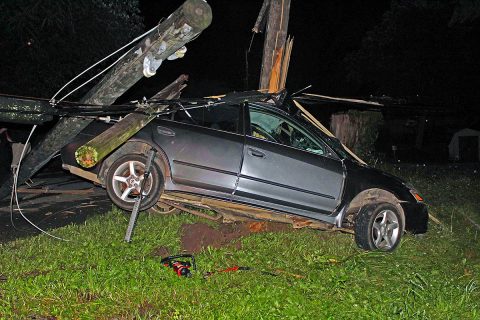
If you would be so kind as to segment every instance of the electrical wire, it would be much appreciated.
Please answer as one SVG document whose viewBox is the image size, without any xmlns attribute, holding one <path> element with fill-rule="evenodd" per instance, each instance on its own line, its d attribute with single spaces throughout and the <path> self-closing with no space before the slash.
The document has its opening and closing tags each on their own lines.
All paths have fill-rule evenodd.
<svg viewBox="0 0 480 320">
<path fill-rule="evenodd" d="M 78 90 L 111 68 L 129 52 L 127 52 L 120 57 L 113 63 L 103 70 L 71 91 L 60 99 L 59 101 L 55 101 L 56 96 L 72 83 L 74 81 L 93 68 L 104 61 L 133 44 L 157 28 L 157 26 L 137 37 L 130 42 L 104 58 L 100 60 L 83 71 L 68 82 L 54 94 L 54 96 L 48 101 L 55 106 L 57 103 L 61 102 L 70 95 Z M 45 234 L 55 239 L 63 241 L 71 241 L 66 239 L 53 235 L 39 227 L 25 216 L 20 207 L 17 190 L 18 182 L 18 174 L 20 171 L 22 161 L 28 144 L 37 126 L 38 125 L 34 125 L 26 141 L 19 160 L 18 164 L 14 170 L 13 175 L 13 186 L 11 196 L 10 207 L 11 221 L 13 225 L 13 199 L 15 199 L 15 203 L 20 214 L 25 221 L 26 221 L 36 229 Z"/>
<path fill-rule="evenodd" d="M 66 98 L 81 88 L 95 79 L 118 63 L 128 52 L 125 53 L 121 56 L 113 63 L 83 83 L 72 90 L 57 101 L 54 100 L 60 93 L 72 83 L 94 67 L 108 59 L 119 52 L 123 50 L 150 33 L 158 27 L 156 26 L 134 39 L 127 44 L 120 48 L 110 54 L 84 70 L 65 84 L 62 88 L 59 89 L 49 101 L 54 106 L 56 106 Z M 13 185 L 10 206 L 11 220 L 13 225 L 13 199 L 14 199 L 19 212 L 22 217 L 37 230 L 55 239 L 65 241 L 71 241 L 51 234 L 39 227 L 27 218 L 22 211 L 19 204 L 17 189 L 18 181 L 18 174 L 20 171 L 22 160 L 31 137 L 38 125 L 34 125 L 26 141 L 17 166 L 14 170 L 13 175 Z M 180 106 L 187 115 L 191 118 L 191 117 L 186 108 L 178 101 L 175 103 Z M 211 100 L 208 105 L 212 105 Z M 105 110 L 98 110 L 103 112 Z M 173 112 L 171 110 L 167 113 Z"/>
<path fill-rule="evenodd" d="M 126 53 L 119 57 L 119 58 L 106 68 L 101 71 L 92 77 L 88 80 L 81 84 L 64 96 L 58 101 L 59 102 L 63 101 L 64 99 L 72 94 L 81 88 L 95 79 L 104 73 L 115 65 L 124 57 L 129 53 L 127 51 Z M 54 104 L 57 103 L 57 102 L 53 102 Z M 53 101 L 55 100 L 50 100 Z"/>
<path fill-rule="evenodd" d="M 160 99 L 147 101 L 149 106 L 153 107 L 160 106 L 168 106 L 168 109 L 157 112 L 149 112 L 145 109 L 139 108 L 138 104 L 134 102 L 130 104 L 108 105 L 90 105 L 89 107 L 72 102 L 64 105 L 65 101 L 55 107 L 57 108 L 52 108 L 47 111 L 37 110 L 16 110 L 15 113 L 20 114 L 38 116 L 46 115 L 47 116 L 58 116 L 62 117 L 66 116 L 73 117 L 84 117 L 107 116 L 123 115 L 131 113 L 154 115 L 163 115 L 174 112 L 178 109 L 173 107 L 185 108 L 187 110 L 212 106 L 226 103 L 222 100 L 213 99 L 176 99 L 164 100 Z M 2 108 L 0 106 L 0 112 L 11 113 L 12 109 Z"/>
<path fill-rule="evenodd" d="M 11 203 L 10 207 L 11 213 L 11 219 L 13 223 L 13 208 L 12 203 L 15 198 L 15 203 L 17 207 L 18 211 L 24 220 L 26 221 L 36 229 L 42 233 L 47 235 L 55 239 L 68 242 L 69 240 L 56 236 L 46 231 L 38 226 L 26 217 L 20 208 L 17 190 L 18 176 L 21 167 L 21 163 L 25 154 L 26 149 L 29 142 L 34 132 L 38 125 L 34 125 L 25 143 L 24 147 L 20 156 L 18 164 L 13 173 L 13 187 L 11 197 Z"/>
<path fill-rule="evenodd" d="M 102 110 L 104 109 L 109 110 L 113 109 L 116 110 L 124 108 L 126 110 L 139 108 L 138 107 L 139 100 L 135 100 L 128 103 L 118 104 L 93 104 L 70 101 L 58 101 L 55 105 L 56 109 L 63 110 Z M 205 98 L 189 98 L 167 99 L 149 99 L 144 101 L 150 105 L 160 104 L 161 105 L 174 105 L 178 103 L 196 105 L 203 103 L 212 105 L 219 102 L 228 102 L 228 98 L 227 100 L 222 97 L 209 97 Z M 44 102 L 51 101 L 45 98 L 29 97 L 16 95 L 12 95 L 0 93 L 0 98 L 3 97 L 21 100 L 31 100 L 30 102 L 46 101 Z M 18 110 L 13 111 L 7 108 L 2 108 L 0 111 L 4 112 L 35 113 L 40 113 L 51 114 L 48 112 L 40 111 Z M 263 97 L 256 100 L 261 101 L 267 100 L 267 97 Z"/>
<path fill-rule="evenodd" d="M 50 102 L 55 103 L 53 104 L 57 103 L 55 100 L 56 96 L 61 92 L 74 81 L 93 68 L 104 61 L 121 51 L 130 46 L 134 43 L 158 28 L 158 26 L 155 26 L 155 27 L 151 29 L 139 36 L 120 48 L 110 54 L 84 70 L 65 84 L 62 88 L 58 90 L 50 100 Z M 76 89 L 65 96 L 58 101 L 59 102 L 61 101 L 74 92 L 80 88 L 77 87 Z M 79 87 L 81 87 L 89 82 L 94 79 L 91 79 L 86 82 Z M 110 65 L 107 69 L 103 70 L 105 71 L 112 67 L 114 65 Z M 98 78 L 98 75 L 94 76 Z M 129 52 L 125 53 L 126 54 Z"/>
</svg>

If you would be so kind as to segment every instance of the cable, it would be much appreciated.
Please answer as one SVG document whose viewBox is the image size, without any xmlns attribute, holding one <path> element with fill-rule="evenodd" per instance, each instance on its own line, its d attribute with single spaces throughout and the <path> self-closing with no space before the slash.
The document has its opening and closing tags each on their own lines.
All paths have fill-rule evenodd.
<svg viewBox="0 0 480 320">
<path fill-rule="evenodd" d="M 22 211 L 19 205 L 18 195 L 17 190 L 18 178 L 18 174 L 20 170 L 22 161 L 28 144 L 34 132 L 38 125 L 34 125 L 25 143 L 24 147 L 20 156 L 19 161 L 17 166 L 14 170 L 13 175 L 14 180 L 13 183 L 13 187 L 11 197 L 11 205 L 14 199 L 18 210 L 23 219 L 26 221 L 36 229 L 45 234 L 55 239 L 65 241 L 71 241 L 66 239 L 53 235 L 39 227 L 27 218 Z M 13 216 L 13 205 L 10 206 L 11 212 L 11 216 Z"/>
<path fill-rule="evenodd" d="M 126 48 L 150 33 L 159 27 L 156 26 L 143 34 L 137 37 L 122 47 L 118 49 L 114 52 L 100 60 L 86 69 L 66 83 L 62 88 L 58 90 L 55 94 L 50 100 L 53 104 L 57 103 L 55 101 L 56 96 L 61 92 L 74 81 L 93 68 L 104 61 Z M 58 101 L 58 103 L 74 92 L 84 85 L 88 83 L 95 78 L 99 76 L 98 73 L 95 77 L 89 80 L 69 93 Z M 99 74 L 104 72 L 113 66 L 112 64 Z M 120 59 L 128 53 L 128 52 L 123 55 Z M 117 60 L 115 63 L 119 61 Z"/>
<path fill-rule="evenodd" d="M 123 46 L 84 70 L 68 82 L 54 94 L 54 96 L 48 101 L 54 105 L 61 102 L 67 97 L 95 79 L 118 63 L 128 52 L 125 53 L 113 63 L 103 70 L 71 91 L 56 102 L 54 98 L 59 94 L 74 81 L 96 66 L 119 52 L 123 50 L 150 33 L 158 27 L 156 25 L 155 27 L 142 34 Z M 19 205 L 17 189 L 18 181 L 18 174 L 20 170 L 22 160 L 25 154 L 26 149 L 32 135 L 37 127 L 37 125 L 34 125 L 26 141 L 17 166 L 14 170 L 13 175 L 13 185 L 10 204 L 11 223 L 15 227 L 13 221 L 13 199 L 14 199 L 20 215 L 30 224 L 39 231 L 53 238 L 64 241 L 71 241 L 53 235 L 37 226 L 24 215 Z"/>
<path fill-rule="evenodd" d="M 122 109 L 129 110 L 138 107 L 138 100 L 127 103 L 119 104 L 93 104 L 69 101 L 58 101 L 55 105 L 56 109 L 51 110 L 68 110 L 86 110 L 90 111 L 95 110 L 101 110 L 105 109 L 110 110 L 114 109 L 115 110 Z M 224 101 L 222 98 L 209 97 L 211 98 L 189 98 L 167 99 L 150 99 L 146 100 L 149 104 L 170 105 L 174 105 L 178 103 L 197 105 L 202 103 L 209 104 L 213 104 Z M 15 95 L 4 94 L 0 93 L 0 98 L 3 97 L 14 99 L 18 99 L 31 100 L 31 102 L 45 101 L 46 102 L 51 101 L 44 98 L 30 97 Z M 41 113 L 50 114 L 54 114 L 53 112 L 49 112 L 30 110 L 14 110 L 4 107 L 0 108 L 0 112 L 12 113 L 43 114 Z M 263 102 L 264 99 L 258 100 Z"/>
<path fill-rule="evenodd" d="M 98 77 L 118 63 L 120 60 L 128 54 L 128 52 L 126 52 L 126 53 L 119 57 L 117 60 L 107 67 L 88 80 L 83 83 L 71 91 L 59 100 L 58 102 L 61 102 L 64 99 L 78 90 Z M 54 104 L 57 103 L 57 102 L 54 102 Z"/>
</svg>

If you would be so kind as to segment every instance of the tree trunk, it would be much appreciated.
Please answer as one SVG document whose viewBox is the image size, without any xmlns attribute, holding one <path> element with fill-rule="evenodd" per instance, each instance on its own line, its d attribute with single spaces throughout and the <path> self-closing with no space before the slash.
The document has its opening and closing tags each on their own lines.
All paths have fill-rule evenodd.
<svg viewBox="0 0 480 320">
<path fill-rule="evenodd" d="M 371 158 L 375 151 L 375 145 L 378 135 L 379 127 L 383 121 L 383 117 L 380 112 L 370 111 L 362 111 L 350 110 L 346 113 L 339 113 L 331 115 L 331 128 L 336 137 L 346 146 L 351 149 L 362 158 Z"/>
<path fill-rule="evenodd" d="M 137 109 L 145 112 L 148 114 L 133 113 L 129 114 L 123 119 L 77 149 L 75 155 L 77 163 L 86 168 L 90 168 L 94 166 L 101 160 L 110 153 L 125 142 L 145 126 L 156 117 L 155 113 L 163 111 L 168 105 L 154 106 L 148 106 Z M 185 75 L 181 75 L 178 79 L 151 98 L 154 99 L 174 99 L 179 97 L 182 89 L 186 87 L 185 82 L 189 77 Z"/>
<path fill-rule="evenodd" d="M 157 62 L 166 59 L 187 43 L 197 37 L 211 23 L 212 15 L 210 6 L 204 0 L 187 0 L 184 4 L 165 20 L 153 31 L 140 41 L 138 45 L 129 51 L 126 55 L 96 86 L 91 89 L 80 102 L 90 104 L 107 105 L 111 104 L 143 77 L 144 73 L 143 67 L 145 59 Z M 22 184 L 40 169 L 65 145 L 70 141 L 92 121 L 88 119 L 76 118 L 62 118 L 26 158 L 22 165 L 18 178 L 18 183 Z M 10 193 L 13 179 L 3 184 L 0 190 L 0 200 Z"/>
</svg>

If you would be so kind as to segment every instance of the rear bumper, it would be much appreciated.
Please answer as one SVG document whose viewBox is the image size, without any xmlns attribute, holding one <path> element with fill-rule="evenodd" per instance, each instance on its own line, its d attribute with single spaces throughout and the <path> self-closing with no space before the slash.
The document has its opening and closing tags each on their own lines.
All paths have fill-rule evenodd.
<svg viewBox="0 0 480 320">
<path fill-rule="evenodd" d="M 417 234 L 426 233 L 428 228 L 428 211 L 427 206 L 423 203 L 403 202 L 405 203 L 401 203 L 403 209 L 405 214 L 406 221 L 406 225 L 405 229 L 410 232 Z"/>
</svg>

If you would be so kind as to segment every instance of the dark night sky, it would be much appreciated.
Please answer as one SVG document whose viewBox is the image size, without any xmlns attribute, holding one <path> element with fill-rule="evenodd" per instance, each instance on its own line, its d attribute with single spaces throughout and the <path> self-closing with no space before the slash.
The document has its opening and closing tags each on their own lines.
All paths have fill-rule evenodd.
<svg viewBox="0 0 480 320">
<path fill-rule="evenodd" d="M 287 84 L 287 88 L 292 92 L 309 84 L 313 85 L 312 92 L 342 95 L 349 94 L 349 90 L 342 85 L 341 76 L 344 56 L 349 52 L 359 47 L 363 36 L 379 22 L 383 14 L 389 7 L 390 1 L 385 0 L 369 1 L 367 6 L 364 1 L 304 1 L 292 0 L 289 27 L 289 32 L 295 39 Z M 181 73 L 190 74 L 190 82 L 185 94 L 191 96 L 223 93 L 228 91 L 245 89 L 245 52 L 249 45 L 252 36 L 251 32 L 263 0 L 245 0 L 239 1 L 213 0 L 208 2 L 212 8 L 213 16 L 212 24 L 194 41 L 187 45 L 188 51 L 185 58 L 163 64 L 156 77 L 142 80 L 131 92 L 141 91 L 147 96 L 156 92 L 164 85 L 172 81 Z M 182 4 L 184 0 L 164 1 L 140 0 L 141 8 L 147 29 L 153 27 L 162 17 L 166 17 Z M 257 89 L 264 36 L 259 34 L 255 36 L 249 59 L 249 89 Z"/>
</svg>

